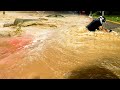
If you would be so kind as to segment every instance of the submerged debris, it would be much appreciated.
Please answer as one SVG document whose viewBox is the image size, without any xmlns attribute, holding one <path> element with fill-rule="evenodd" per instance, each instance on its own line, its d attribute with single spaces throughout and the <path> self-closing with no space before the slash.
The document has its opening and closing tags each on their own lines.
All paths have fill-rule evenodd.
<svg viewBox="0 0 120 90">
<path fill-rule="evenodd" d="M 4 27 L 9 27 L 15 25 L 12 23 L 7 23 L 2 26 Z"/>
<path fill-rule="evenodd" d="M 41 22 L 43 20 L 47 21 L 48 19 L 43 18 L 35 19 L 26 19 L 16 18 L 14 22 L 12 23 L 6 23 L 2 26 L 4 27 L 17 26 L 19 24 L 21 24 L 21 26 L 25 26 L 24 23 L 26 24 L 26 22 L 30 22 L 30 25 L 38 25 L 38 22 Z M 28 24 L 27 26 L 29 26 Z"/>
<path fill-rule="evenodd" d="M 54 14 L 56 15 L 49 15 L 45 17 L 65 17 L 62 15 L 58 15 Z"/>
<path fill-rule="evenodd" d="M 19 18 L 15 19 L 14 23 L 7 23 L 2 26 L 5 27 L 15 26 L 15 27 L 19 25 L 22 27 L 32 26 L 35 25 L 39 25 L 44 26 L 47 27 L 45 26 L 50 27 L 58 27 L 54 24 L 50 24 L 45 22 L 45 23 L 41 21 L 43 20 L 47 21 L 48 19 L 43 18 L 35 19 L 17 19 Z"/>
</svg>

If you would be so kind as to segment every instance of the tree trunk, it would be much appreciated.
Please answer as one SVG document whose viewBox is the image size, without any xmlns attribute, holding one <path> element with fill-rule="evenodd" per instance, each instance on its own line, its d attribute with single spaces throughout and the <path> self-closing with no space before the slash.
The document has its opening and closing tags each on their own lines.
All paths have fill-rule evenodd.
<svg viewBox="0 0 120 90">
<path fill-rule="evenodd" d="M 102 16 L 104 16 L 104 11 L 102 11 Z"/>
</svg>

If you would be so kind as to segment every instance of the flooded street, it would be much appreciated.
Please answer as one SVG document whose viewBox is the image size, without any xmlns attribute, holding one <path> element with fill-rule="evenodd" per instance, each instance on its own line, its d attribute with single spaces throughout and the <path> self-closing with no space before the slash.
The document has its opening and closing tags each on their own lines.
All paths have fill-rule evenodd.
<svg viewBox="0 0 120 90">
<path fill-rule="evenodd" d="M 2 15 L 2 11 L 0 14 L 0 50 L 0 78 L 3 79 L 119 79 L 120 77 L 120 37 L 119 32 L 114 32 L 108 33 L 100 31 L 96 31 L 95 33 L 91 32 L 88 32 L 85 28 L 86 25 L 91 22 L 92 19 L 87 16 L 78 15 L 72 14 L 60 14 L 64 16 L 62 17 L 46 17 L 52 13 L 45 13 L 41 11 L 42 12 L 36 13 L 30 13 L 10 12 L 6 12 L 6 15 Z M 17 18 L 21 18 L 36 19 L 40 19 L 40 21 L 30 22 L 25 22 L 21 28 L 21 30 L 16 31 L 17 27 L 18 26 L 4 27 L 3 26 L 4 23 L 12 23 Z M 117 28 L 117 31 L 120 31 L 120 28 Z"/>
</svg>

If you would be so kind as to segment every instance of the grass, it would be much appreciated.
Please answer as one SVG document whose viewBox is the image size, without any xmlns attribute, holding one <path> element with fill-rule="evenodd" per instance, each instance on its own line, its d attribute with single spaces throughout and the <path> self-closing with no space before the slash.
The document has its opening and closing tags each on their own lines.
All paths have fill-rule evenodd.
<svg viewBox="0 0 120 90">
<path fill-rule="evenodd" d="M 115 21 L 116 22 L 120 22 L 120 15 L 105 15 L 107 21 L 108 20 Z M 93 14 L 93 18 L 98 18 L 100 15 Z"/>
<path fill-rule="evenodd" d="M 120 22 L 120 14 L 119 16 L 117 15 L 107 15 L 105 16 L 107 20 L 115 21 L 116 22 Z"/>
</svg>

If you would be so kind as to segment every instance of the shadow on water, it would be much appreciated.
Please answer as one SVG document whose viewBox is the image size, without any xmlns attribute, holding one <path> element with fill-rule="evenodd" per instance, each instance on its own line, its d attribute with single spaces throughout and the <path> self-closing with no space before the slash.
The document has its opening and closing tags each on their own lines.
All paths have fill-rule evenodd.
<svg viewBox="0 0 120 90">
<path fill-rule="evenodd" d="M 79 68 L 75 70 L 74 69 L 71 73 L 68 77 L 68 79 L 119 79 L 116 75 L 109 70 L 105 68 L 96 66 L 89 66 L 91 67 L 87 67 L 82 69 L 80 68 L 79 70 Z"/>
</svg>

